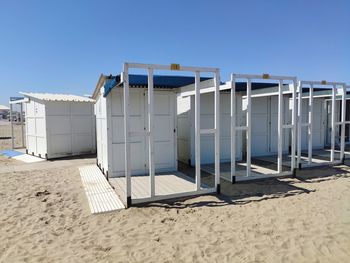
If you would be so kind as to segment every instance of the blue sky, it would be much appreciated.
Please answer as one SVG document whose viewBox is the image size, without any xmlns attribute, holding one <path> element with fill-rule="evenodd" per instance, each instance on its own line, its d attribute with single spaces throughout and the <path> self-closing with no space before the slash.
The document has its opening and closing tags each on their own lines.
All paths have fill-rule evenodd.
<svg viewBox="0 0 350 263">
<path fill-rule="evenodd" d="M 174 63 L 196 66 L 215 66 L 221 69 L 222 80 L 228 80 L 230 72 L 245 73 L 263 73 L 293 75 L 305 80 L 332 80 L 350 82 L 350 0 L 298 0 L 192 1 L 186 0 L 132 1 L 62 1 L 0 0 L 0 104 L 7 104 L 9 96 L 16 96 L 18 91 L 47 92 L 81 94 L 91 94 L 101 73 L 120 73 L 123 61 L 165 64 Z"/>
</svg>

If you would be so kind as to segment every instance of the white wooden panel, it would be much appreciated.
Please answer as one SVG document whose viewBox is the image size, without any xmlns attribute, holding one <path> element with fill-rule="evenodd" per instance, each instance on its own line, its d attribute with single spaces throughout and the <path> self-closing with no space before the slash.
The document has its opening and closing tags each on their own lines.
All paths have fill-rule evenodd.
<svg viewBox="0 0 350 263">
<path fill-rule="evenodd" d="M 156 171 L 174 171 L 176 168 L 176 159 L 177 159 L 175 155 L 176 151 L 175 134 L 175 101 L 176 97 L 173 92 L 165 91 L 154 91 L 154 138 L 153 136 L 154 143 L 155 157 L 154 162 Z M 146 167 L 149 168 L 149 163 L 146 157 Z M 148 144 L 146 144 L 146 152 L 148 152 Z M 148 108 L 146 107 L 145 111 L 148 115 Z M 146 122 L 146 131 L 148 128 L 148 122 Z M 146 101 L 148 98 L 147 93 L 145 97 Z"/>
<path fill-rule="evenodd" d="M 26 117 L 34 117 L 35 115 L 35 102 L 32 100 L 30 100 L 30 102 L 26 104 Z"/>
<path fill-rule="evenodd" d="M 257 98 L 251 98 L 252 104 L 252 135 L 252 156 L 260 156 L 269 154 L 269 97 L 261 97 Z"/>
<path fill-rule="evenodd" d="M 29 103 L 26 106 L 26 125 L 27 125 L 26 129 L 26 133 L 27 149 L 29 153 L 34 153 L 34 155 L 39 156 L 39 154 L 44 157 L 46 153 L 47 146 L 46 145 L 46 133 L 45 110 L 45 104 L 41 102 L 34 99 L 31 99 Z"/>
<path fill-rule="evenodd" d="M 50 151 L 48 154 L 49 158 L 52 158 L 60 156 L 68 156 L 72 154 L 71 136 L 68 136 L 65 134 L 61 135 L 51 135 L 49 139 L 50 141 Z"/>
<path fill-rule="evenodd" d="M 155 155 L 155 169 L 164 171 L 167 170 L 174 170 L 176 162 L 175 150 L 175 93 L 168 91 L 154 91 L 154 133 Z M 124 137 L 123 106 L 122 93 L 120 89 L 113 89 L 111 92 L 111 103 L 112 143 L 113 141 L 112 152 L 113 159 L 112 166 L 112 175 L 124 175 Z M 147 95 L 144 90 L 138 89 L 130 89 L 130 131 L 143 132 L 148 129 L 146 117 L 148 108 L 146 107 Z M 131 170 L 132 174 L 143 174 L 148 173 L 148 148 L 146 135 L 130 136 L 131 144 Z"/>
<path fill-rule="evenodd" d="M 35 119 L 36 123 L 36 136 L 41 137 L 46 137 L 46 125 L 45 118 L 43 117 L 38 117 Z"/>
<path fill-rule="evenodd" d="M 27 138 L 27 148 L 29 153 L 32 154 L 30 153 L 35 153 L 37 152 L 36 141 L 36 136 L 28 135 Z"/>
<path fill-rule="evenodd" d="M 93 148 L 93 142 L 91 136 L 91 134 L 73 134 L 73 138 L 72 143 L 73 153 L 80 154 L 87 153 L 91 153 L 91 149 Z"/>
<path fill-rule="evenodd" d="M 46 111 L 45 103 L 43 102 L 35 102 L 34 110 L 35 112 L 35 116 L 38 117 L 45 117 Z"/>
<path fill-rule="evenodd" d="M 35 136 L 36 132 L 35 125 L 36 121 L 35 117 L 28 117 L 26 118 L 27 132 L 27 137 L 28 135 Z"/>
<path fill-rule="evenodd" d="M 77 102 L 72 102 L 70 103 L 71 107 L 71 114 L 74 115 L 85 115 L 89 116 L 93 115 L 93 104 L 89 103 Z"/>
<path fill-rule="evenodd" d="M 36 155 L 40 155 L 44 158 L 47 152 L 47 142 L 45 137 L 36 137 L 37 143 L 37 150 Z"/>
<path fill-rule="evenodd" d="M 270 153 L 273 154 L 277 153 L 278 133 L 278 96 L 272 96 L 270 98 L 271 120 L 270 118 L 271 123 L 270 130 Z M 283 102 L 283 107 L 284 111 L 283 122 L 285 124 L 291 124 L 291 116 L 289 113 L 289 100 L 290 99 L 285 96 L 284 95 Z M 282 149 L 284 153 L 287 153 L 289 149 L 290 130 L 285 130 L 284 128 L 283 133 L 283 140 Z"/>
<path fill-rule="evenodd" d="M 108 149 L 107 145 L 108 141 L 107 134 L 107 121 L 106 110 L 107 112 L 106 98 L 102 96 L 103 92 L 104 92 L 104 88 L 101 89 L 101 94 L 99 94 L 96 100 L 95 111 L 96 109 L 96 128 L 97 152 L 97 156 L 98 162 L 104 170 L 108 170 Z"/>
<path fill-rule="evenodd" d="M 325 142 L 325 131 L 326 127 L 325 120 L 324 99 L 314 98 L 313 103 L 313 141 L 313 149 L 319 149 L 324 148 Z M 304 150 L 308 149 L 308 142 L 307 138 L 308 134 L 308 127 L 302 127 L 301 134 L 301 149 Z M 308 122 L 308 100 L 303 99 L 302 104 L 303 102 L 302 109 L 302 119 L 303 123 Z"/>
<path fill-rule="evenodd" d="M 82 116 L 76 116 L 76 115 L 71 117 L 72 130 L 73 134 L 79 133 L 82 134 L 90 134 L 90 138 L 93 128 L 93 121 L 91 115 L 85 115 L 87 116 L 80 115 Z"/>
<path fill-rule="evenodd" d="M 130 142 L 131 154 L 132 158 L 131 159 L 131 171 L 133 175 L 145 174 L 147 171 L 145 165 L 144 142 L 138 141 L 140 142 Z M 124 144 L 112 144 L 112 154 L 113 158 L 112 169 L 112 173 L 111 175 L 117 176 L 124 175 Z"/>
<path fill-rule="evenodd" d="M 57 102 L 49 101 L 51 102 L 46 102 L 47 107 L 46 108 L 46 115 L 49 116 L 65 115 L 68 116 L 70 115 L 70 109 L 71 103 L 69 102 Z"/>
<path fill-rule="evenodd" d="M 69 115 L 65 116 L 56 116 L 50 115 L 52 116 L 47 116 L 47 123 L 48 127 L 49 135 L 61 135 L 66 134 L 68 138 L 71 134 L 71 119 Z"/>
<path fill-rule="evenodd" d="M 177 145 L 178 149 L 177 150 L 178 156 L 178 160 L 187 163 L 191 157 L 190 150 L 191 152 L 190 141 L 190 133 L 191 129 L 190 116 L 191 104 L 190 97 L 181 98 L 183 97 L 177 95 Z"/>
<path fill-rule="evenodd" d="M 124 157 L 125 152 L 124 149 L 124 123 L 122 91 L 119 89 L 113 89 L 110 94 L 111 102 L 111 117 L 112 141 L 108 142 L 109 146 L 112 142 L 112 152 L 113 160 L 111 165 L 112 167 L 112 175 L 124 175 L 124 168 L 125 170 L 124 162 L 125 158 Z M 145 131 L 145 100 L 144 91 L 139 89 L 130 89 L 130 131 Z M 145 145 L 146 141 L 145 136 L 130 136 L 131 147 L 131 174 L 142 174 L 146 173 L 146 147 Z"/>
<path fill-rule="evenodd" d="M 230 93 L 220 93 L 220 155 L 221 161 L 230 161 L 231 152 L 230 151 Z M 201 94 L 201 129 L 214 129 L 214 93 L 208 93 L 206 94 Z M 214 163 L 215 158 L 215 154 L 214 150 L 215 146 L 214 139 L 214 135 L 210 135 L 201 135 L 201 163 L 204 164 Z M 237 142 L 236 147 L 236 159 L 241 161 L 242 155 L 242 133 L 237 131 L 236 138 Z M 241 125 L 241 121 L 242 105 L 241 96 L 237 95 L 236 100 L 236 113 L 237 111 L 236 126 Z M 194 147 L 194 141 L 191 141 L 191 163 L 193 166 L 195 158 Z M 194 115 L 194 95 L 191 98 L 191 119 Z M 190 125 L 191 133 L 190 140 L 194 140 L 194 125 Z M 190 122 L 191 123 L 195 122 L 193 118 Z"/>
</svg>

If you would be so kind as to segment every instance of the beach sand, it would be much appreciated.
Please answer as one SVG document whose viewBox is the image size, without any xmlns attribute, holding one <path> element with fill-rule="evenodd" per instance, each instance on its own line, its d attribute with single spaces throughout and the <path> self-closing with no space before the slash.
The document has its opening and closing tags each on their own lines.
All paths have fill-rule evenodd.
<svg viewBox="0 0 350 263">
<path fill-rule="evenodd" d="M 288 178 L 267 180 L 233 185 L 222 181 L 223 196 L 202 196 L 185 200 L 152 204 L 142 207 L 135 207 L 111 213 L 96 215 L 91 214 L 77 168 L 84 163 L 94 162 L 94 160 L 73 160 L 60 168 L 53 162 L 43 162 L 39 164 L 25 164 L 0 156 L 0 168 L 8 165 L 22 168 L 11 172 L 0 172 L 0 262 L 350 262 L 350 169 L 346 166 L 301 171 L 299 179 Z"/>
</svg>

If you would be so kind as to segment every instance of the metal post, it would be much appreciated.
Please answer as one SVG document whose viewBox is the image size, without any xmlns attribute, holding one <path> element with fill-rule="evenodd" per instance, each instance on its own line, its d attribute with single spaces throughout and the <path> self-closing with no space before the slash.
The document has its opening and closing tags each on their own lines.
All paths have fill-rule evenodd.
<svg viewBox="0 0 350 263">
<path fill-rule="evenodd" d="M 155 196 L 155 177 L 154 156 L 154 151 L 153 130 L 154 111 L 153 94 L 153 69 L 149 67 L 148 72 L 148 133 L 149 155 L 149 160 L 150 190 L 150 196 L 153 197 Z"/>
<path fill-rule="evenodd" d="M 332 100 L 331 117 L 331 156 L 330 161 L 333 162 L 334 162 L 335 143 L 335 121 L 336 123 L 335 116 L 336 104 L 335 106 L 336 99 L 335 101 L 336 95 L 336 85 L 333 85 L 332 94 Z"/>
<path fill-rule="evenodd" d="M 308 118 L 308 164 L 310 164 L 312 163 L 312 159 L 313 135 L 313 85 L 311 82 L 309 89 L 309 100 L 308 107 L 309 105 Z"/>
<path fill-rule="evenodd" d="M 292 135 L 291 142 L 291 171 L 295 176 L 295 159 L 296 141 L 296 99 L 296 87 L 297 85 L 296 80 L 293 80 L 292 103 L 292 124 L 291 137 Z"/>
<path fill-rule="evenodd" d="M 235 86 L 236 82 L 234 78 L 233 74 L 231 74 L 231 84 L 230 82 L 231 88 L 231 98 L 230 96 L 231 102 L 231 151 L 231 182 L 234 183 L 235 181 L 235 177 L 236 171 L 235 167 L 236 157 L 236 93 Z"/>
<path fill-rule="evenodd" d="M 220 185 L 220 73 L 218 69 L 215 73 L 214 82 L 215 80 L 215 94 L 214 92 L 215 100 L 215 150 L 215 177 L 217 193 L 220 194 L 221 190 Z"/>
<path fill-rule="evenodd" d="M 15 147 L 14 140 L 14 136 L 13 121 L 13 106 L 14 105 L 10 104 L 10 116 L 11 132 L 11 137 L 12 149 L 16 148 Z"/>
<path fill-rule="evenodd" d="M 300 170 L 301 167 L 301 140 L 302 122 L 302 87 L 303 85 L 301 81 L 299 81 L 298 92 L 298 113 L 297 136 L 297 165 Z"/>
<path fill-rule="evenodd" d="M 130 148 L 129 127 L 129 83 L 128 64 L 126 63 L 124 64 L 123 75 L 123 87 L 124 93 L 123 91 L 124 99 L 124 127 L 125 149 L 125 169 L 126 189 L 127 207 L 131 207 L 131 177 Z"/>
<path fill-rule="evenodd" d="M 340 159 L 343 163 L 344 161 L 345 141 L 345 130 L 346 112 L 346 87 L 344 84 L 342 87 L 343 94 L 342 95 L 342 105 L 341 122 L 341 144 L 340 155 Z"/>
<path fill-rule="evenodd" d="M 246 176 L 250 176 L 251 174 L 251 120 L 252 116 L 251 111 L 251 80 L 249 77 L 247 80 L 247 104 L 246 123 L 247 128 L 246 131 L 246 139 L 247 143 L 246 148 L 246 163 L 247 165 Z"/>
<path fill-rule="evenodd" d="M 279 84 L 278 101 L 278 168 L 277 166 L 278 173 L 282 173 L 282 156 L 283 130 L 283 81 L 281 80 L 279 80 Z"/>
<path fill-rule="evenodd" d="M 200 74 L 197 70 L 195 73 L 195 178 L 197 190 L 200 190 L 201 186 L 201 164 L 200 137 L 200 87 Z"/>
<path fill-rule="evenodd" d="M 26 147 L 25 146 L 24 140 L 25 140 L 24 132 L 24 128 L 23 115 L 23 103 L 20 103 L 20 113 L 21 123 L 21 127 L 22 143 L 22 148 Z"/>
</svg>

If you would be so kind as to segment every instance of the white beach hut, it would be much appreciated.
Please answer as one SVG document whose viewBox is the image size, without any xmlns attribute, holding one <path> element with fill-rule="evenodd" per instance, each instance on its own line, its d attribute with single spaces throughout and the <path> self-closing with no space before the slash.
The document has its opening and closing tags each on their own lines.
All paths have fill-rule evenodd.
<svg viewBox="0 0 350 263">
<path fill-rule="evenodd" d="M 25 107 L 26 135 L 26 152 L 39 157 L 48 159 L 71 156 L 95 153 L 96 149 L 94 102 L 91 98 L 79 96 L 63 94 L 35 93 L 26 93 L 22 92 L 25 98 L 24 103 Z"/>
<path fill-rule="evenodd" d="M 200 78 L 200 73 L 205 72 L 215 77 L 215 83 L 219 83 L 219 70 L 216 68 L 184 67 L 177 64 L 167 65 L 141 64 L 135 63 L 125 63 L 122 74 L 115 76 L 107 76 L 101 75 L 93 95 L 95 101 L 97 136 L 97 160 L 99 167 L 116 190 L 127 207 L 133 204 L 171 198 L 216 192 L 220 192 L 219 170 L 215 179 L 214 186 L 202 185 L 199 163 L 196 167 L 194 179 L 190 178 L 178 170 L 177 153 L 177 104 L 176 97 L 181 87 L 194 83 L 199 86 L 200 81 L 209 78 Z M 219 167 L 219 133 L 217 127 L 218 120 L 217 113 L 211 132 L 215 133 L 216 163 Z M 152 73 L 156 71 L 181 71 L 192 72 L 192 76 L 158 75 Z M 146 70 L 147 75 L 128 74 L 130 69 Z M 217 84 L 217 94 L 214 100 L 218 101 L 219 96 L 218 92 L 219 84 Z"/>
<path fill-rule="evenodd" d="M 254 82 L 252 85 L 253 96 L 251 105 L 252 123 L 252 157 L 273 155 L 277 155 L 277 121 L 278 107 L 277 94 L 269 95 L 271 88 L 277 89 L 276 83 Z M 178 155 L 180 161 L 194 165 L 194 147 L 194 93 L 189 91 L 194 89 L 193 84 L 185 87 L 181 88 L 181 94 L 178 95 L 178 126 L 183 132 L 178 134 Z M 231 109 L 230 93 L 227 89 L 229 83 L 225 83 L 220 86 L 222 90 L 220 98 L 220 111 L 221 133 L 220 137 L 221 145 L 221 162 L 229 162 L 231 157 L 230 142 L 231 138 L 230 131 L 231 127 L 230 123 Z M 247 103 L 245 82 L 236 82 L 236 125 L 242 126 L 246 121 Z M 202 127 L 212 126 L 214 111 L 214 100 L 213 93 L 206 93 L 201 95 L 202 102 L 201 107 L 201 123 Z M 211 135 L 201 136 L 201 164 L 208 164 L 214 162 L 214 155 L 212 150 L 214 146 L 214 141 Z M 236 160 L 242 160 L 242 157 L 246 154 L 245 150 L 246 140 L 241 130 L 236 135 Z M 291 116 L 289 110 L 289 96 L 284 96 L 284 119 L 286 123 L 291 122 Z M 283 153 L 288 153 L 290 142 L 289 134 L 285 130 L 285 135 L 283 141 Z M 212 86 L 212 80 L 201 82 L 201 88 L 205 89 Z M 254 93 L 259 90 L 259 96 L 255 97 Z"/>
<path fill-rule="evenodd" d="M 345 83 L 338 82 L 316 81 L 300 81 L 299 85 L 298 96 L 298 165 L 300 169 L 303 166 L 313 166 L 336 163 L 340 163 L 344 161 L 345 153 L 345 142 L 347 138 L 346 132 L 346 128 L 350 123 L 348 119 L 347 108 L 349 97 L 346 91 Z"/>
<path fill-rule="evenodd" d="M 296 78 L 292 77 L 279 77 L 271 78 L 267 75 L 258 76 L 244 75 L 238 77 L 243 81 L 226 82 L 220 86 L 221 93 L 220 98 L 220 124 L 221 172 L 222 177 L 231 181 L 255 179 L 268 175 L 277 174 L 282 175 L 287 173 L 275 167 L 276 171 L 262 167 L 264 161 L 269 167 L 271 162 L 277 162 L 278 155 L 288 155 L 291 150 L 292 111 L 290 111 Z M 186 132 L 179 134 L 178 143 L 178 152 L 179 160 L 193 165 L 193 158 L 195 157 L 193 136 L 194 132 L 194 111 L 193 84 L 182 88 L 178 98 L 178 124 Z M 214 103 L 212 89 L 212 81 L 201 82 L 201 123 L 203 127 L 210 126 L 212 121 Z M 214 161 L 213 148 L 213 138 L 209 135 L 202 135 L 200 144 L 206 146 L 201 149 L 201 162 L 204 170 L 214 173 L 212 165 Z M 233 154 L 239 168 L 237 172 L 238 177 L 232 176 L 231 163 Z M 282 123 L 281 150 L 278 149 L 279 142 L 278 129 L 280 116 Z M 253 172 L 243 166 L 251 165 L 250 158 L 254 158 L 259 165 L 252 163 Z M 279 104 L 279 80 L 283 85 L 281 89 L 282 102 Z M 249 97 L 246 89 L 249 81 Z M 234 112 L 231 104 L 234 98 Z M 232 142 L 232 134 L 235 134 L 235 140 Z M 234 90 L 232 94 L 231 89 L 234 84 Z M 248 114 L 250 120 L 248 124 Z M 232 126 L 232 121 L 236 123 Z"/>
</svg>

